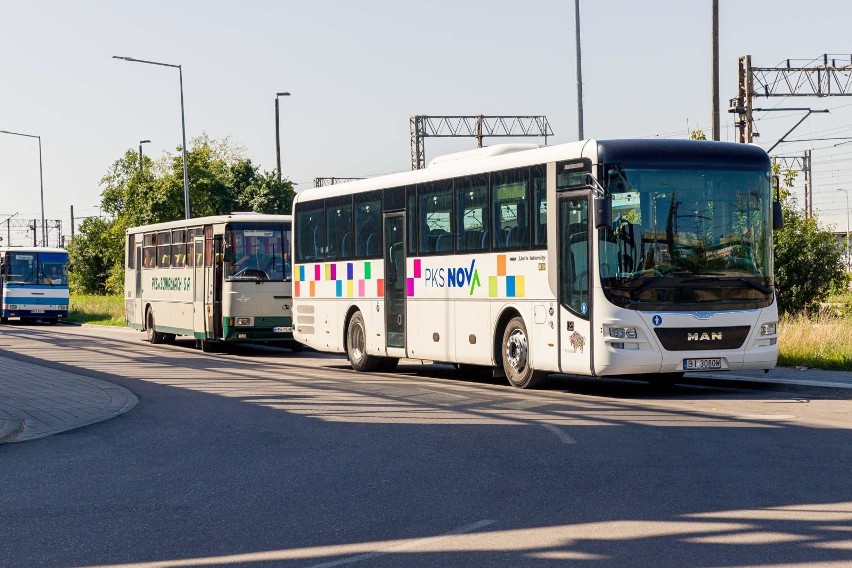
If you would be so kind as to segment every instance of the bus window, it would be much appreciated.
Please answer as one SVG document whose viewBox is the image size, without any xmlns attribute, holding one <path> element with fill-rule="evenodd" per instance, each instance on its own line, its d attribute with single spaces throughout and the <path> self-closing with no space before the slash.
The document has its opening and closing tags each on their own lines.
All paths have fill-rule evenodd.
<svg viewBox="0 0 852 568">
<path fill-rule="evenodd" d="M 183 267 L 185 263 L 186 252 L 185 239 L 186 230 L 172 230 L 171 261 L 171 267 Z"/>
<path fill-rule="evenodd" d="M 417 185 L 418 196 L 419 242 L 419 254 L 452 253 L 454 248 L 452 215 L 453 211 L 452 180 L 429 182 L 428 184 Z"/>
<path fill-rule="evenodd" d="M 417 206 L 417 199 L 416 186 L 406 186 L 407 233 L 406 235 L 408 254 L 410 256 L 416 256 L 418 248 L 418 233 L 417 229 L 418 223 Z"/>
<path fill-rule="evenodd" d="M 143 268 L 149 269 L 156 267 L 156 235 L 153 233 L 144 234 L 143 243 Z"/>
<path fill-rule="evenodd" d="M 325 219 L 323 201 L 314 201 L 299 207 L 295 213 L 299 232 L 295 235 L 296 261 L 303 262 L 320 260 L 324 259 L 325 233 Z"/>
<path fill-rule="evenodd" d="M 131 269 L 135 269 L 135 235 L 129 234 L 127 242 L 127 260 L 126 264 L 127 268 Z"/>
<path fill-rule="evenodd" d="M 494 210 L 494 235 L 492 239 L 493 246 L 499 250 L 511 250 L 529 248 L 530 242 L 529 226 L 528 195 L 528 169 L 520 169 L 497 172 L 491 176 Z"/>
<path fill-rule="evenodd" d="M 477 175 L 455 180 L 454 186 L 459 210 L 459 223 L 457 245 L 457 251 L 463 252 L 487 251 L 489 247 L 488 232 L 488 213 L 490 208 L 488 204 L 488 175 Z"/>
<path fill-rule="evenodd" d="M 8 256 L 8 263 L 7 282 L 18 284 L 37 284 L 37 279 L 36 269 L 37 271 L 36 253 L 18 253 L 10 252 Z"/>
<path fill-rule="evenodd" d="M 170 231 L 165 231 L 157 233 L 157 267 L 164 268 L 168 268 L 170 264 L 171 251 L 170 246 Z"/>
<path fill-rule="evenodd" d="M 382 230 L 381 223 L 382 209 L 381 192 L 369 192 L 355 195 L 355 256 L 360 259 L 381 257 L 382 248 Z"/>
<path fill-rule="evenodd" d="M 204 266 L 209 267 L 213 266 L 213 228 L 210 224 L 204 227 Z"/>
<path fill-rule="evenodd" d="M 352 257 L 352 251 L 354 244 L 354 237 L 352 233 L 352 205 L 351 196 L 342 199 L 338 198 L 326 200 L 326 215 L 328 243 L 327 259 L 348 259 Z"/>
<path fill-rule="evenodd" d="M 41 252 L 38 254 L 39 260 L 39 274 L 38 283 L 55 286 L 68 285 L 67 274 L 67 253 L 59 253 Z"/>
<path fill-rule="evenodd" d="M 546 185 L 546 167 L 543 165 L 532 167 L 530 171 L 530 177 L 532 193 L 532 229 L 533 248 L 546 248 L 547 242 L 547 208 Z"/>
</svg>

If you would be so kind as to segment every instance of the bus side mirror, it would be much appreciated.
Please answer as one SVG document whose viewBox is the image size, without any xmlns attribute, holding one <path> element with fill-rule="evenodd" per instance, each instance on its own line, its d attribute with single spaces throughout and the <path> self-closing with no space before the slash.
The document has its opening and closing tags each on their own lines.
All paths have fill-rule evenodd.
<svg viewBox="0 0 852 568">
<path fill-rule="evenodd" d="M 773 230 L 778 230 L 784 228 L 783 211 L 780 201 L 773 201 L 772 206 L 772 224 Z"/>
<path fill-rule="evenodd" d="M 611 198 L 607 197 L 595 198 L 594 202 L 595 206 L 595 225 L 596 229 L 608 227 L 612 226 L 612 205 Z"/>
</svg>

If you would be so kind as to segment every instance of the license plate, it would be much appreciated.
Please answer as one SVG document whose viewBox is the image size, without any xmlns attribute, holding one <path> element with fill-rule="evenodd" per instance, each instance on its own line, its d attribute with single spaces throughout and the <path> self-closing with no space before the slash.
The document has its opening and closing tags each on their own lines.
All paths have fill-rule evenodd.
<svg viewBox="0 0 852 568">
<path fill-rule="evenodd" d="M 294 329 L 290 326 L 283 326 L 281 327 L 274 327 L 273 329 L 273 333 L 292 333 Z"/>
<path fill-rule="evenodd" d="M 721 369 L 722 365 L 721 358 L 704 358 L 700 359 L 683 359 L 683 370 L 702 370 Z"/>
<path fill-rule="evenodd" d="M 46 312 L 43 310 L 31 310 L 31 313 L 36 314 L 42 314 Z"/>
</svg>

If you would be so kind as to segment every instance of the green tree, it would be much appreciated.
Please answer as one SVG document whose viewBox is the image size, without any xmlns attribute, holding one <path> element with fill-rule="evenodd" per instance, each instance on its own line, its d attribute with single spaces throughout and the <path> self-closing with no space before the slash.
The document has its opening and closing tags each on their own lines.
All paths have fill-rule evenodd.
<svg viewBox="0 0 852 568">
<path fill-rule="evenodd" d="M 69 284 L 72 291 L 76 293 L 101 294 L 108 293 L 113 294 L 122 292 L 124 285 L 123 260 L 124 238 L 124 227 L 115 220 L 105 220 L 98 217 L 89 217 L 83 221 L 79 229 L 79 233 L 68 245 L 69 259 Z"/>
<path fill-rule="evenodd" d="M 183 164 L 181 149 L 177 148 L 174 154 L 168 153 L 156 161 L 145 155 L 141 164 L 137 153 L 130 148 L 113 163 L 101 181 L 102 191 L 101 209 L 111 220 L 93 219 L 85 221 L 80 228 L 80 234 L 69 247 L 69 256 L 74 274 L 70 278 L 75 290 L 92 293 L 120 293 L 123 289 L 124 235 L 126 228 L 185 218 Z M 193 140 L 187 154 L 187 166 L 190 190 L 190 206 L 192 217 L 225 214 L 240 210 L 283 215 L 290 212 L 294 194 L 292 182 L 286 179 L 279 181 L 275 173 L 262 171 L 243 155 L 245 151 L 226 139 L 219 141 L 209 138 L 206 134 Z"/>
<path fill-rule="evenodd" d="M 784 313 L 796 313 L 813 308 L 827 297 L 832 289 L 844 282 L 845 274 L 842 258 L 842 251 L 832 233 L 821 226 L 816 217 L 807 218 L 798 207 L 795 198 L 789 193 L 797 173 L 789 170 L 781 173 L 776 166 L 774 173 L 783 175 L 784 181 L 781 191 L 784 225 L 783 229 L 774 232 L 775 278 L 779 310 Z"/>
</svg>

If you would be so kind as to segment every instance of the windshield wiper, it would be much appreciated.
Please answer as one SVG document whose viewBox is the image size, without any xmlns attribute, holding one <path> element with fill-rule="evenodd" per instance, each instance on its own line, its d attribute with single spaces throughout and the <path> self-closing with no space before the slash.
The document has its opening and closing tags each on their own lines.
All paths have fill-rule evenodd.
<svg viewBox="0 0 852 568">
<path fill-rule="evenodd" d="M 736 277 L 735 279 L 740 282 L 745 284 L 750 287 L 763 293 L 768 295 L 773 291 L 769 288 L 758 283 L 748 279 L 744 277 Z"/>
</svg>

